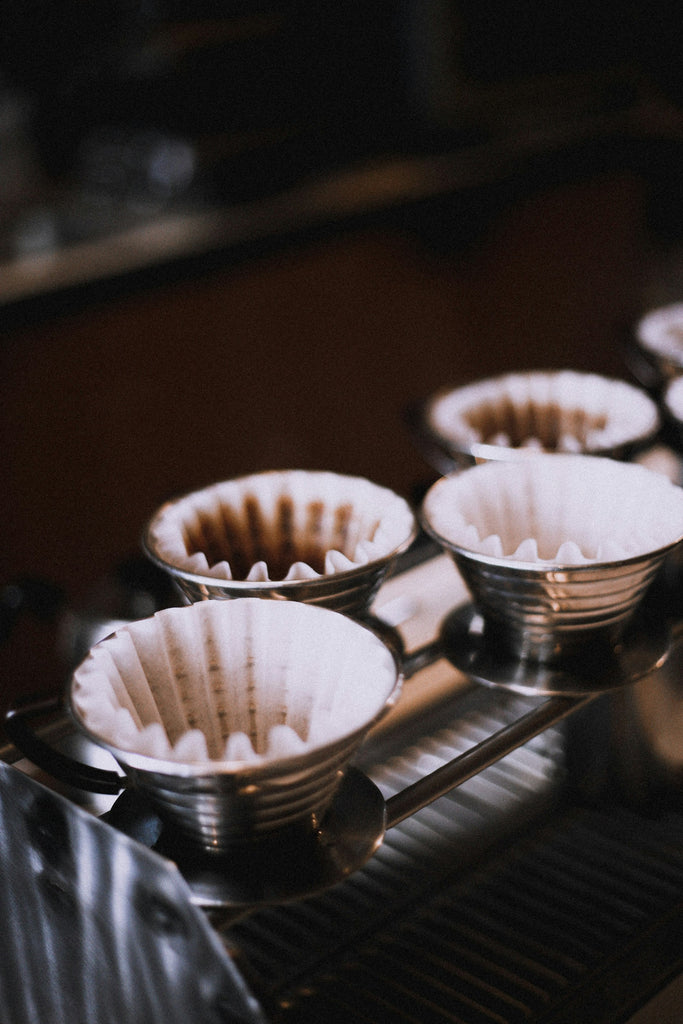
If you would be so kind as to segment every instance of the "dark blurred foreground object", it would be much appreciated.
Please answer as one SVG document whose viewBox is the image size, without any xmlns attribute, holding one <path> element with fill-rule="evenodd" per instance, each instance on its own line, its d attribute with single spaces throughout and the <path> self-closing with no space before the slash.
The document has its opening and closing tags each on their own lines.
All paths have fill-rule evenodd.
<svg viewBox="0 0 683 1024">
<path fill-rule="evenodd" d="M 6 1018 L 16 1024 L 62 1024 L 85 1019 L 102 1024 L 124 1020 L 132 1024 L 171 1024 L 192 1020 L 202 1024 L 264 1024 L 265 1017 L 225 948 L 201 911 L 191 903 L 187 886 L 174 865 L 41 786 L 10 765 L 0 764 L 0 910 L 9 927 L 0 968 L 0 997 Z"/>
</svg>

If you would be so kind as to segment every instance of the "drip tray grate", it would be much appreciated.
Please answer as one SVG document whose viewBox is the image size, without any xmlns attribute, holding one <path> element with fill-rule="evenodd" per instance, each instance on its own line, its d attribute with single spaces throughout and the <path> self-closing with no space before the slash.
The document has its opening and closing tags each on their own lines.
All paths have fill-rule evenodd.
<svg viewBox="0 0 683 1024">
<path fill-rule="evenodd" d="M 624 1021 L 634 1005 L 683 968 L 683 942 L 680 935 L 683 900 L 683 818 L 673 813 L 647 821 L 627 808 L 609 810 L 562 805 L 562 730 L 551 729 L 388 831 L 382 846 L 364 868 L 322 896 L 278 908 L 265 908 L 235 922 L 223 938 L 239 951 L 247 976 L 275 1020 L 297 1024 L 380 1024 L 388 1019 L 400 1024 L 513 1024 L 531 1021 L 547 1024 Z M 446 722 L 369 772 L 387 797 L 526 710 L 525 698 L 477 689 L 458 702 L 456 722 Z M 609 1015 L 602 1018 L 593 1004 L 607 984 L 610 992 Z M 663 954 L 648 962 L 659 945 Z"/>
<path fill-rule="evenodd" d="M 387 1021 L 409 1024 L 511 1024 L 532 1021 L 544 1024 L 571 1024 L 625 1021 L 649 995 L 683 968 L 683 818 L 672 815 L 646 822 L 626 809 L 608 811 L 575 807 L 558 813 L 553 821 L 517 840 L 512 848 L 498 852 L 464 878 L 454 869 L 457 880 L 388 919 L 370 933 L 361 935 L 333 960 L 322 962 L 279 992 L 279 1019 L 304 1024 L 322 1020 L 350 1024 Z"/>
</svg>

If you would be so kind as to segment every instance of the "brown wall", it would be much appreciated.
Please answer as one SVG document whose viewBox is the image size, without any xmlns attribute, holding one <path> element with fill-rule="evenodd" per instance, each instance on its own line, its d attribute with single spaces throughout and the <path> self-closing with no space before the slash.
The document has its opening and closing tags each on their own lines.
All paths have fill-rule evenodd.
<svg viewBox="0 0 683 1024">
<path fill-rule="evenodd" d="M 640 307 L 644 236 L 643 190 L 636 178 L 614 175 L 531 197 L 497 216 L 475 250 L 448 257 L 432 255 L 408 234 L 382 229 L 360 229 L 238 267 L 81 309 L 53 321 L 0 334 L 2 469 L 0 583 L 26 573 L 56 580 L 73 597 L 109 570 L 120 555 L 137 550 L 140 527 L 158 503 L 171 494 L 254 469 L 287 466 L 320 467 L 364 475 L 407 494 L 432 472 L 413 447 L 401 420 L 405 405 L 442 385 L 527 366 L 569 366 L 626 375 L 618 343 Z M 13 692 L 42 689 L 44 629 L 24 625 L 0 654 L 1 688 Z"/>
</svg>

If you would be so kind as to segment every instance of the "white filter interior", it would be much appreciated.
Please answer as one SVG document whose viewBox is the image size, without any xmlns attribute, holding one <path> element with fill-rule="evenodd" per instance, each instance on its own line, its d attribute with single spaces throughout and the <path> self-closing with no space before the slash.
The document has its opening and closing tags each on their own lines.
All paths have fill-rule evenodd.
<svg viewBox="0 0 683 1024">
<path fill-rule="evenodd" d="M 645 315 L 638 324 L 636 334 L 641 346 L 655 354 L 670 358 L 675 362 L 683 364 L 683 303 L 673 303 L 654 310 Z"/>
<path fill-rule="evenodd" d="M 150 523 L 147 542 L 162 561 L 193 574 L 221 579 L 250 581 L 303 580 L 345 571 L 390 555 L 411 536 L 415 519 L 407 502 L 392 491 L 364 479 L 331 473 L 293 470 L 267 472 L 218 483 L 163 506 Z"/>
<path fill-rule="evenodd" d="M 675 378 L 666 389 L 664 397 L 664 401 L 667 408 L 672 417 L 679 421 L 683 422 L 683 376 Z"/>
<path fill-rule="evenodd" d="M 567 565 L 613 561 L 644 554 L 675 542 L 683 536 L 683 490 L 662 475 L 640 466 L 592 456 L 540 455 L 521 462 L 488 462 L 438 481 L 426 496 L 423 508 L 425 520 L 435 532 L 449 543 L 477 553 L 518 562 L 538 562 Z"/>
<path fill-rule="evenodd" d="M 145 620 L 128 625 L 93 648 L 73 676 L 71 698 L 74 709 L 90 732 L 117 748 L 181 762 L 225 761 L 234 762 L 268 761 L 318 748 L 363 728 L 377 716 L 389 698 L 398 679 L 395 663 L 387 648 L 373 633 L 338 613 L 294 602 L 241 599 L 227 602 L 202 602 L 181 608 L 166 609 Z"/>
<path fill-rule="evenodd" d="M 594 374 L 566 370 L 510 374 L 484 380 L 447 392 L 433 400 L 428 407 L 427 418 L 432 429 L 448 442 L 464 448 L 483 443 L 504 447 L 516 447 L 574 453 L 607 450 L 650 434 L 658 427 L 658 414 L 656 404 L 641 390 L 624 382 Z"/>
</svg>

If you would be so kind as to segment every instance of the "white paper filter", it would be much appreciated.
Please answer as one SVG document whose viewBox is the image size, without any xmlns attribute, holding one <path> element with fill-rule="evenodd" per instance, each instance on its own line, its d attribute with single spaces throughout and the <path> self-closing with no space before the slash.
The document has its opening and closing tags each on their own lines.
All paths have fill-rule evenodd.
<svg viewBox="0 0 683 1024">
<path fill-rule="evenodd" d="M 679 363 L 683 362 L 683 303 L 673 303 L 653 310 L 644 316 L 640 321 L 637 328 L 637 337 L 642 346 L 655 354 L 670 358 L 675 362 Z"/>
<path fill-rule="evenodd" d="M 567 370 L 515 373 L 487 379 L 444 393 L 430 403 L 427 415 L 431 428 L 448 442 L 464 448 L 483 443 L 503 447 L 515 447 L 575 453 L 608 450 L 649 435 L 658 428 L 658 414 L 656 404 L 641 390 L 624 382 L 594 374 Z"/>
<path fill-rule="evenodd" d="M 664 402 L 668 411 L 673 418 L 683 423 L 683 375 L 674 379 L 667 387 L 664 394 Z"/>
<path fill-rule="evenodd" d="M 593 456 L 548 454 L 513 463 L 485 463 L 441 480 L 426 497 L 423 512 L 432 529 L 450 543 L 473 552 L 517 562 L 569 565 L 615 561 L 654 551 L 683 537 L 683 491 L 662 475 L 638 465 Z"/>
<path fill-rule="evenodd" d="M 248 598 L 225 602 L 208 602 L 160 611 L 153 618 L 130 624 L 92 649 L 73 677 L 71 696 L 73 707 L 91 733 L 118 749 L 184 763 L 265 761 L 289 756 L 324 745 L 364 727 L 376 717 L 392 693 L 397 677 L 395 663 L 387 648 L 373 633 L 338 613 L 295 602 L 275 602 Z"/>
<path fill-rule="evenodd" d="M 389 556 L 409 537 L 415 523 L 409 505 L 396 494 L 365 479 L 321 471 L 288 470 L 267 472 L 218 483 L 163 506 L 150 524 L 148 539 L 157 556 L 168 564 L 194 574 L 222 579 L 254 581 L 309 579 L 340 572 Z"/>
</svg>

